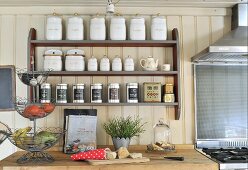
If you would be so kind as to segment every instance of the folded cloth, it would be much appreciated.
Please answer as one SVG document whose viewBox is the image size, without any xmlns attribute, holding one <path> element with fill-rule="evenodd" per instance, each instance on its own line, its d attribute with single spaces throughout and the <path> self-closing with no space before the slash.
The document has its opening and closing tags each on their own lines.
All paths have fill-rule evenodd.
<svg viewBox="0 0 248 170">
<path fill-rule="evenodd" d="M 106 159 L 106 149 L 94 149 L 96 150 L 85 151 L 87 152 L 82 152 L 75 154 L 71 155 L 71 159 L 76 161 L 77 160 L 102 160 Z"/>
</svg>

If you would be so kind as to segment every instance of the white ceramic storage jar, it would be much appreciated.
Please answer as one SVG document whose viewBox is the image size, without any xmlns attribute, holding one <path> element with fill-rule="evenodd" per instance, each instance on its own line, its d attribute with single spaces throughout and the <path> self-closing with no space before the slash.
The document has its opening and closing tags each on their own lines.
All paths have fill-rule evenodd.
<svg viewBox="0 0 248 170">
<path fill-rule="evenodd" d="M 105 19 L 100 17 L 95 17 L 90 20 L 90 40 L 105 40 L 106 38 L 106 32 Z"/>
<path fill-rule="evenodd" d="M 110 29 L 110 39 L 113 40 L 126 40 L 126 29 L 125 18 L 120 16 L 116 17 L 111 18 Z"/>
<path fill-rule="evenodd" d="M 121 58 L 117 55 L 116 55 L 112 62 L 112 71 L 122 71 L 122 63 Z"/>
<path fill-rule="evenodd" d="M 61 18 L 57 16 L 53 15 L 54 16 L 48 16 L 46 24 L 46 39 L 49 40 L 62 40 L 62 18 Z"/>
<path fill-rule="evenodd" d="M 44 58 L 44 63 L 43 61 L 44 67 L 44 71 L 50 71 L 48 70 L 57 71 L 62 71 L 62 53 L 63 55 L 62 51 L 58 50 L 50 49 L 52 50 L 49 50 L 45 51 Z"/>
<path fill-rule="evenodd" d="M 109 58 L 105 55 L 104 55 L 100 62 L 100 71 L 110 71 L 110 63 Z"/>
<path fill-rule="evenodd" d="M 83 50 L 75 49 L 74 49 L 67 51 L 67 53 L 65 63 L 65 70 L 68 71 L 84 71 L 85 69 L 85 62 L 84 57 L 85 59 L 85 54 Z"/>
<path fill-rule="evenodd" d="M 145 19 L 141 17 L 134 17 L 136 18 L 132 18 L 130 21 L 130 40 L 145 40 L 146 36 L 145 27 Z"/>
<path fill-rule="evenodd" d="M 83 22 L 83 18 L 80 17 L 75 15 L 76 16 L 70 17 L 68 19 L 67 32 L 66 36 L 67 34 L 67 40 L 83 40 L 84 38 L 84 31 Z"/>
<path fill-rule="evenodd" d="M 98 65 L 97 60 L 93 55 L 88 61 L 88 66 L 87 64 L 88 71 L 97 71 L 98 69 Z"/>
<path fill-rule="evenodd" d="M 152 19 L 151 30 L 151 39 L 154 40 L 166 40 L 167 38 L 167 31 L 166 20 L 165 18 L 161 16 L 157 16 Z"/>
<path fill-rule="evenodd" d="M 124 70 L 127 71 L 134 71 L 134 62 L 133 58 L 129 55 L 125 60 L 124 65 Z"/>
</svg>

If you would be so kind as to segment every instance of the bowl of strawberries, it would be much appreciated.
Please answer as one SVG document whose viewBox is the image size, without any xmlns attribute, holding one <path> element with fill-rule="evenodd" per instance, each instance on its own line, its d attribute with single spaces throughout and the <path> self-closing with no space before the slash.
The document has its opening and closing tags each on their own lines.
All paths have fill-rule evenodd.
<svg viewBox="0 0 248 170">
<path fill-rule="evenodd" d="M 29 119 L 31 120 L 45 117 L 49 114 L 53 112 L 55 108 L 55 106 L 53 102 L 47 103 L 35 103 L 23 98 L 17 98 L 15 103 L 15 107 L 17 112 L 24 117 Z"/>
</svg>

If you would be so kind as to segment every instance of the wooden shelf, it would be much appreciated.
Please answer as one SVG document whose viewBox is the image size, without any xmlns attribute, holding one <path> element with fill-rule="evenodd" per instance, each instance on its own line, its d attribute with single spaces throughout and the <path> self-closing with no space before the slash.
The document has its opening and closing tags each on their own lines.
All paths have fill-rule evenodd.
<svg viewBox="0 0 248 170">
<path fill-rule="evenodd" d="M 163 76 L 167 75 L 168 76 L 176 75 L 179 73 L 176 71 L 51 71 L 49 74 L 49 76 Z"/>
<path fill-rule="evenodd" d="M 141 41 L 133 40 L 121 40 L 123 41 L 115 40 L 32 40 L 29 42 L 37 47 L 83 47 L 129 47 L 172 47 L 177 45 L 177 41 L 175 40 L 162 40 L 164 41 L 156 40 L 139 40 Z"/>
<path fill-rule="evenodd" d="M 177 106 L 178 104 L 177 102 L 173 103 L 169 103 L 170 102 L 166 103 L 55 103 L 56 106 Z"/>
</svg>

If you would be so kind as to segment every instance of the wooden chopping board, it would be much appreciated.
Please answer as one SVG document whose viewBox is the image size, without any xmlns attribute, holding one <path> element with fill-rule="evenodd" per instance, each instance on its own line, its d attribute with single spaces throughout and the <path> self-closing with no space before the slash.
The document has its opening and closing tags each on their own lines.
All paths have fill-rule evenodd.
<svg viewBox="0 0 248 170">
<path fill-rule="evenodd" d="M 141 158 L 134 159 L 130 158 L 121 159 L 107 160 L 87 160 L 87 162 L 91 165 L 101 165 L 116 164 L 121 164 L 136 163 L 141 163 L 148 162 L 151 160 L 148 158 L 145 157 Z"/>
</svg>

